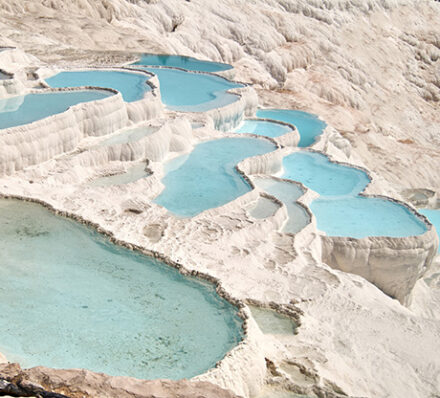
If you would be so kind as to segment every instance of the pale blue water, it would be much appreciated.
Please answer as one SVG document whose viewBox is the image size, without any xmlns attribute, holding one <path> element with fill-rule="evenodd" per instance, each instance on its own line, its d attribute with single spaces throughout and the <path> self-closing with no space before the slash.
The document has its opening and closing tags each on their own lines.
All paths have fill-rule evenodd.
<svg viewBox="0 0 440 398">
<path fill-rule="evenodd" d="M 293 183 L 269 178 L 261 178 L 255 177 L 253 180 L 258 187 L 279 200 L 284 203 L 287 209 L 289 219 L 287 221 L 283 227 L 283 232 L 294 234 L 298 232 L 311 222 L 310 216 L 306 210 L 296 202 L 304 193 L 303 189 L 299 186 Z"/>
<path fill-rule="evenodd" d="M 265 197 L 260 196 L 256 202 L 248 209 L 249 214 L 256 219 L 264 219 L 268 217 L 273 216 L 280 206 L 272 200 Z"/>
<path fill-rule="evenodd" d="M 253 134 L 275 138 L 290 132 L 292 131 L 289 127 L 284 125 L 268 121 L 260 120 L 246 120 L 241 124 L 242 125 L 233 131 L 239 133 L 244 133 Z"/>
<path fill-rule="evenodd" d="M 159 129 L 156 127 L 145 126 L 141 126 L 133 129 L 126 130 L 120 133 L 113 135 L 107 139 L 98 144 L 97 147 L 102 146 L 108 146 L 120 144 L 124 144 L 132 142 L 136 142 L 150 135 Z"/>
<path fill-rule="evenodd" d="M 175 55 L 165 55 L 147 54 L 143 54 L 138 62 L 133 63 L 132 65 L 166 66 L 171 67 L 176 67 L 181 68 L 192 71 L 211 72 L 216 72 L 228 70 L 232 69 L 232 66 L 228 64 L 199 60 L 195 58 Z"/>
<path fill-rule="evenodd" d="M 51 93 L 31 94 L 4 99 L 0 99 L 0 129 L 22 125 L 30 123 L 52 115 L 64 112 L 71 106 L 81 103 L 102 99 L 107 97 L 113 95 L 111 92 L 95 90 L 83 90 L 79 91 L 59 92 Z"/>
<path fill-rule="evenodd" d="M 221 107 L 232 103 L 238 101 L 239 97 L 230 93 L 226 93 L 226 90 L 239 87 L 243 87 L 243 85 L 229 81 L 220 77 L 212 75 L 162 68 L 145 68 L 149 71 L 152 72 L 158 76 L 160 83 L 160 88 L 162 100 L 169 109 L 186 112 L 203 112 L 214 108 Z"/>
<path fill-rule="evenodd" d="M 80 87 L 89 86 L 115 89 L 121 93 L 124 101 L 129 102 L 137 101 L 142 99 L 147 91 L 151 91 L 151 87 L 146 82 L 149 77 L 140 73 L 106 70 L 89 70 L 85 71 L 67 71 L 59 73 L 51 77 L 46 79 L 47 84 L 52 87 Z"/>
<path fill-rule="evenodd" d="M 325 122 L 321 120 L 316 116 L 312 114 L 296 110 L 268 109 L 257 110 L 256 116 L 260 118 L 265 118 L 282 121 L 296 126 L 300 135 L 299 147 L 306 147 L 313 144 L 318 136 L 321 135 L 326 126 Z"/>
<path fill-rule="evenodd" d="M 0 265 L 1 275 L 0 298 L 0 352 L 5 353 L 10 361 L 18 361 L 25 367 L 40 365 L 58 368 L 85 368 L 113 375 L 124 375 L 147 379 L 164 378 L 176 379 L 192 377 L 209 369 L 242 339 L 241 328 L 242 322 L 236 315 L 237 309 L 217 295 L 213 286 L 195 279 L 182 276 L 175 270 L 154 259 L 111 244 L 106 238 L 79 224 L 55 215 L 39 205 L 3 199 L 0 202 Z"/>
<path fill-rule="evenodd" d="M 136 165 L 128 169 L 125 173 L 108 176 L 98 178 L 90 182 L 90 186 L 98 186 L 102 187 L 105 186 L 122 185 L 137 181 L 139 179 L 148 177 L 151 173 L 145 170 L 147 165 L 143 162 L 142 164 Z"/>
<path fill-rule="evenodd" d="M 427 217 L 429 221 L 433 224 L 436 229 L 437 233 L 440 238 L 440 210 L 438 209 L 418 209 L 419 213 L 420 213 Z M 438 252 L 440 253 L 440 246 Z"/>
<path fill-rule="evenodd" d="M 249 309 L 251 310 L 252 317 L 254 318 L 260 329 L 264 334 L 287 335 L 292 335 L 297 327 L 296 323 L 290 318 L 284 315 L 278 313 L 270 309 L 253 306 L 249 305 Z"/>
<path fill-rule="evenodd" d="M 311 210 L 316 217 L 318 229 L 324 231 L 330 236 L 340 236 L 358 238 L 373 236 L 404 237 L 422 234 L 427 231 L 426 225 L 404 206 L 385 199 L 377 198 L 358 197 L 348 197 L 341 199 L 318 199 L 313 201 L 310 206 Z"/>
<path fill-rule="evenodd" d="M 325 155 L 319 153 L 303 152 L 296 152 L 286 156 L 283 160 L 284 173 L 283 178 L 299 181 L 322 196 L 330 196 L 355 195 L 361 192 L 368 184 L 370 180 L 366 173 L 358 169 L 331 162 Z"/>
<path fill-rule="evenodd" d="M 158 204 L 163 206 L 176 215 L 186 217 L 191 217 L 205 210 L 223 205 L 251 190 L 250 186 L 235 169 L 236 164 L 246 158 L 266 153 L 275 150 L 274 144 L 264 139 L 252 138 L 223 138 L 202 143 L 196 146 L 190 154 L 170 161 L 166 166 L 166 174 L 162 181 L 165 186 L 164 191 L 154 200 Z"/>
</svg>

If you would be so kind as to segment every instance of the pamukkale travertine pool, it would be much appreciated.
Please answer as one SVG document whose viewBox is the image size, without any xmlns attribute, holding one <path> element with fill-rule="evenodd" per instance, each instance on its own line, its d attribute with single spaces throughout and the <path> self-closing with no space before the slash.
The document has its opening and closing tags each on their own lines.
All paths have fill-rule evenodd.
<svg viewBox="0 0 440 398">
<path fill-rule="evenodd" d="M 156 260 L 110 243 L 107 238 L 78 223 L 53 214 L 39 204 L 1 198 L 0 205 L 2 286 L 0 290 L 0 350 L 11 361 L 18 361 L 24 366 L 43 365 L 58 368 L 84 368 L 113 375 L 126 375 L 144 379 L 165 378 L 175 379 L 192 377 L 209 369 L 242 339 L 241 322 L 237 315 L 237 309 L 217 295 L 213 286 L 196 279 L 182 276 L 178 271 Z"/>
<path fill-rule="evenodd" d="M 145 82 L 150 78 L 145 74 L 137 72 L 132 72 L 113 70 L 83 70 L 81 71 L 64 71 L 46 79 L 48 85 L 55 88 L 72 87 L 84 87 L 89 86 L 107 88 L 111 88 L 120 92 L 125 102 L 131 102 L 141 100 L 144 96 L 146 92 L 151 91 L 151 87 Z"/>
<path fill-rule="evenodd" d="M 163 103 L 171 110 L 187 112 L 202 112 L 225 106 L 239 100 L 239 96 L 225 92 L 234 88 L 244 87 L 242 85 L 211 74 L 187 72 L 182 70 L 163 68 L 149 68 L 147 70 L 157 75 L 160 82 L 160 90 Z"/>
<path fill-rule="evenodd" d="M 156 66 L 163 66 L 181 68 L 191 71 L 212 72 L 218 72 L 232 69 L 232 66 L 228 64 L 220 63 L 209 61 L 205 61 L 190 57 L 175 55 L 142 54 L 139 60 L 131 65 Z"/>
<path fill-rule="evenodd" d="M 261 109 L 256 112 L 257 117 L 271 119 L 280 121 L 294 125 L 298 129 L 300 136 L 299 147 L 306 147 L 312 145 L 316 140 L 319 135 L 321 135 L 327 124 L 314 115 L 303 111 L 282 109 Z"/>
<path fill-rule="evenodd" d="M 223 138 L 205 142 L 197 145 L 191 153 L 172 160 L 165 165 L 166 174 L 162 181 L 165 186 L 164 190 L 154 201 L 163 206 L 176 215 L 187 217 L 194 216 L 205 210 L 223 205 L 251 190 L 250 186 L 236 170 L 235 166 L 242 160 L 249 157 L 263 154 L 275 150 L 275 145 L 266 139 L 250 138 Z"/>
<path fill-rule="evenodd" d="M 437 233 L 440 239 L 440 209 L 418 209 L 418 211 L 426 217 L 427 217 L 429 221 L 433 224 L 436 229 Z M 439 248 L 439 254 L 440 252 L 440 246 Z"/>
<path fill-rule="evenodd" d="M 114 94 L 110 91 L 98 90 L 76 90 L 78 91 L 34 93 L 20 96 L 11 97 L 4 99 L 0 99 L 0 129 L 23 125 L 36 121 L 55 114 L 63 112 L 71 106 L 84 102 L 88 102 L 105 98 Z"/>
<path fill-rule="evenodd" d="M 274 138 L 290 132 L 292 131 L 290 127 L 285 125 L 269 121 L 263 120 L 245 120 L 242 124 L 235 129 L 234 132 L 239 133 L 243 133 L 252 134 L 270 137 Z"/>
</svg>

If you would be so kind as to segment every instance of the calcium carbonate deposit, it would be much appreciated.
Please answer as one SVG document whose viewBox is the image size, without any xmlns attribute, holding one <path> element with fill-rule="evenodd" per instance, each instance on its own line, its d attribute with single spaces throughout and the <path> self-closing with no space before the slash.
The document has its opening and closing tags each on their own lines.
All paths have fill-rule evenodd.
<svg viewBox="0 0 440 398">
<path fill-rule="evenodd" d="M 0 395 L 80 397 L 349 397 L 434 398 L 440 396 L 440 267 L 438 221 L 440 202 L 440 3 L 433 0 L 216 0 L 88 0 L 0 1 L 0 225 L 2 244 L 0 267 Z"/>
</svg>

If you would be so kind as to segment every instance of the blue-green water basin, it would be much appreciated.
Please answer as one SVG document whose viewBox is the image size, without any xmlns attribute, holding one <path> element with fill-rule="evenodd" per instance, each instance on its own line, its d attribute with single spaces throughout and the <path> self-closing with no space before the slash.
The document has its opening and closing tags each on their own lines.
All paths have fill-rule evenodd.
<svg viewBox="0 0 440 398">
<path fill-rule="evenodd" d="M 30 94 L 23 96 L 12 97 L 4 99 L 0 99 L 0 129 L 24 125 L 42 119 L 52 115 L 64 112 L 71 106 L 81 103 L 99 100 L 114 94 L 110 92 L 102 90 L 81 90 L 75 91 Z"/>
<path fill-rule="evenodd" d="M 358 195 L 369 184 L 370 180 L 368 176 L 364 171 L 351 167 L 331 162 L 325 155 L 319 153 L 307 152 L 303 151 L 290 154 L 283 159 L 283 165 L 284 169 L 283 178 L 299 181 L 322 196 Z"/>
<path fill-rule="evenodd" d="M 440 210 L 436 209 L 418 209 L 418 211 L 426 217 L 427 217 L 429 221 L 433 224 L 440 239 Z M 440 246 L 438 252 L 440 253 Z"/>
<path fill-rule="evenodd" d="M 285 122 L 296 126 L 300 135 L 299 147 L 306 147 L 312 145 L 316 140 L 319 135 L 321 135 L 326 127 L 326 123 L 313 114 L 296 110 L 278 109 L 261 109 L 256 112 L 257 117 L 271 119 Z"/>
<path fill-rule="evenodd" d="M 143 54 L 138 62 L 133 63 L 132 65 L 157 66 L 177 67 L 192 71 L 211 72 L 218 72 L 232 69 L 232 66 L 228 64 L 200 60 L 195 58 L 183 56 L 171 55 Z"/>
<path fill-rule="evenodd" d="M 165 190 L 154 200 L 158 204 L 163 206 L 176 215 L 184 217 L 192 217 L 205 210 L 223 205 L 251 190 L 250 186 L 236 170 L 235 166 L 243 159 L 273 151 L 277 147 L 267 140 L 255 138 L 223 138 L 202 143 L 196 146 L 190 154 L 179 157 L 167 163 L 165 169 L 166 174 L 162 181 L 165 186 Z"/>
<path fill-rule="evenodd" d="M 245 133 L 258 135 L 270 137 L 275 138 L 290 132 L 293 131 L 289 127 L 284 125 L 268 121 L 262 120 L 245 120 L 239 127 L 234 130 L 234 132 L 239 133 Z"/>
<path fill-rule="evenodd" d="M 226 91 L 234 88 L 243 87 L 243 85 L 229 81 L 218 76 L 201 73 L 195 73 L 172 69 L 162 68 L 144 68 L 157 75 L 160 82 L 160 89 L 162 101 L 169 109 L 177 111 L 188 112 L 204 112 L 216 108 L 225 106 L 237 101 L 239 97 Z"/>
<path fill-rule="evenodd" d="M 194 278 L 184 277 L 175 270 L 154 259 L 112 244 L 104 237 L 78 223 L 55 215 L 39 205 L 13 200 L 1 199 L 0 204 L 0 268 L 1 272 L 0 297 L 0 350 L 12 361 L 18 361 L 25 367 L 41 365 L 57 368 L 84 368 L 113 375 L 122 375 L 148 379 L 163 378 L 176 379 L 192 377 L 209 369 L 242 339 L 241 322 L 237 315 L 237 309 L 217 295 L 213 286 Z"/>
<path fill-rule="evenodd" d="M 48 85 L 55 88 L 70 87 L 83 87 L 87 86 L 107 88 L 111 88 L 120 92 L 125 102 L 131 102 L 144 98 L 146 92 L 151 91 L 151 87 L 146 82 L 150 78 L 140 73 L 120 71 L 110 70 L 86 70 L 84 71 L 67 71 L 61 72 L 51 77 L 46 79 Z"/>
<path fill-rule="evenodd" d="M 402 205 L 385 199 L 358 196 L 356 197 L 348 197 L 340 199 L 320 198 L 311 203 L 310 208 L 316 218 L 318 228 L 330 236 L 352 237 L 358 239 L 370 236 L 405 237 L 419 235 L 427 231 L 427 227 L 424 222 L 413 214 L 409 209 Z"/>
</svg>

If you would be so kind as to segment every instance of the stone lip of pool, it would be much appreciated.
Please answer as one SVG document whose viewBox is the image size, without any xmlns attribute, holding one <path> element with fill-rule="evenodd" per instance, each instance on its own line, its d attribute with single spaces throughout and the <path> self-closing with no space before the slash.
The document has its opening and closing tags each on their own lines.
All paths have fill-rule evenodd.
<svg viewBox="0 0 440 398">
<path fill-rule="evenodd" d="M 195 71 L 187 71 L 179 68 L 159 67 L 148 67 L 138 66 L 156 75 L 160 82 L 160 89 L 162 101 L 169 109 L 182 112 L 204 112 L 226 106 L 239 100 L 241 95 L 228 92 L 232 89 L 245 87 L 244 84 L 231 81 L 223 77 L 211 73 Z"/>
<path fill-rule="evenodd" d="M 140 60 L 131 64 L 131 65 L 154 66 L 162 66 L 178 68 L 190 71 L 211 72 L 218 72 L 230 70 L 234 67 L 228 64 L 201 60 L 191 57 L 185 56 L 161 54 L 142 54 Z"/>
<path fill-rule="evenodd" d="M 45 79 L 46 83 L 51 87 L 56 88 L 62 88 L 87 87 L 92 86 L 104 89 L 109 88 L 120 92 L 125 102 L 133 102 L 141 100 L 145 97 L 146 93 L 153 90 L 153 86 L 149 82 L 151 76 L 148 71 L 141 69 L 113 68 L 83 68 L 79 69 L 62 71 Z"/>
<path fill-rule="evenodd" d="M 25 95 L 22 95 L 0 99 L 0 130 L 24 125 L 39 121 L 48 117 L 65 112 L 73 106 L 85 103 L 104 99 L 116 94 L 116 90 L 97 87 L 88 87 L 86 88 L 48 89 L 42 92 L 38 91 L 33 91 Z M 43 97 L 46 97 L 46 101 L 42 102 Z"/>
<path fill-rule="evenodd" d="M 430 209 L 422 208 L 417 211 L 425 218 L 426 218 L 429 223 L 435 227 L 437 234 L 440 240 L 440 209 Z M 438 253 L 440 253 L 440 247 L 439 245 Z"/>
<path fill-rule="evenodd" d="M 260 118 L 267 118 L 285 122 L 294 125 L 297 129 L 300 136 L 300 140 L 298 144 L 299 147 L 305 147 L 310 146 L 317 142 L 327 125 L 327 124 L 316 115 L 302 111 L 297 110 L 264 108 L 256 110 L 256 116 Z"/>
<path fill-rule="evenodd" d="M 17 293 L 12 308 L 6 299 L 0 300 L 0 306 L 5 305 L 3 315 L 9 314 L 10 322 L 0 333 L 2 337 L 2 351 L 13 360 L 18 360 L 26 366 L 44 365 L 59 368 L 85 368 L 109 374 L 148 379 L 165 378 L 174 379 L 189 378 L 208 371 L 229 352 L 244 343 L 247 328 L 246 319 L 239 317 L 238 309 L 244 303 L 232 297 L 222 288 L 218 279 L 207 274 L 193 273 L 162 255 L 116 239 L 111 232 L 104 231 L 96 232 L 97 225 L 73 214 L 61 213 L 70 218 L 57 216 L 53 207 L 39 200 L 9 197 L 1 199 L 0 206 L 5 210 L 12 205 L 12 212 L 1 212 L 3 238 L 0 242 L 5 248 L 1 252 L 9 261 L 2 261 L 3 277 L 11 280 L 7 285 Z M 27 307 L 19 302 L 34 292 L 40 295 L 43 290 L 42 303 L 54 308 L 36 310 L 37 299 L 28 304 L 32 314 L 21 318 L 26 323 L 16 328 L 13 324 Z M 165 329 L 154 327 L 155 320 L 161 313 L 168 319 Z M 31 250 L 22 251 L 23 240 L 41 251 L 38 256 Z M 17 276 L 17 264 L 10 262 L 13 252 L 21 258 L 18 264 L 22 272 Z M 170 290 L 164 286 L 161 274 L 166 275 L 167 283 L 176 286 Z M 132 311 L 146 311 L 146 316 L 133 318 Z M 51 238 L 66 241 L 60 245 L 52 245 Z M 90 249 L 96 250 L 95 259 L 90 259 Z M 111 327 L 104 323 L 122 319 Z M 24 285 L 23 276 L 29 278 L 29 287 Z M 68 314 L 72 322 L 58 318 Z M 53 333 L 47 333 L 47 325 L 55 328 Z M 70 270 L 71 277 L 66 278 L 65 266 Z M 18 244 L 7 243 L 8 239 L 14 241 L 20 237 Z M 73 350 L 73 355 L 67 353 L 66 344 Z M 105 336 L 110 335 L 114 337 L 105 344 Z M 84 343 L 91 340 L 94 351 Z M 43 267 L 43 272 L 35 272 L 36 266 Z M 4 341 L 4 335 L 10 332 L 12 336 Z M 94 278 L 100 278 L 103 283 L 96 284 Z M 81 329 L 72 333 L 72 325 Z M 74 247 L 76 243 L 81 245 L 81 251 Z M 116 295 L 116 300 L 109 300 L 110 295 Z M 18 205 L 23 211 L 13 211 Z M 130 300 L 126 303 L 123 299 L 125 295 Z M 55 342 L 58 335 L 62 344 Z M 52 281 L 56 285 L 47 289 Z M 121 335 L 123 344 L 118 344 Z M 95 350 L 99 353 L 94 360 Z M 24 288 L 28 295 L 22 295 Z M 63 260 L 57 261 L 59 254 Z M 193 336 L 195 330 L 199 337 Z M 16 342 L 23 338 L 23 343 Z M 66 309 L 58 308 L 67 305 Z"/>
</svg>

